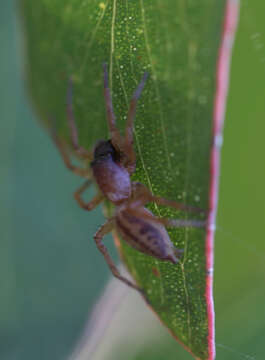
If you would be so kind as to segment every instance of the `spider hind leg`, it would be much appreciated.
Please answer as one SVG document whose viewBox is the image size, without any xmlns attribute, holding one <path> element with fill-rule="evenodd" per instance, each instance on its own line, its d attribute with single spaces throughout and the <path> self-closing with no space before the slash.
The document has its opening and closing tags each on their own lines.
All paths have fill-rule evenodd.
<svg viewBox="0 0 265 360">
<path fill-rule="evenodd" d="M 94 236 L 94 239 L 99 250 L 101 252 L 105 259 L 113 275 L 114 276 L 130 287 L 133 288 L 139 292 L 140 292 L 140 294 L 144 296 L 145 299 L 148 303 L 148 301 L 145 294 L 142 289 L 135 284 L 131 281 L 126 278 L 127 277 L 122 276 L 120 272 L 113 261 L 107 249 L 103 243 L 102 242 L 103 237 L 108 233 L 113 230 L 115 226 L 115 222 L 113 218 L 108 220 L 99 228 L 99 229 Z"/>
</svg>

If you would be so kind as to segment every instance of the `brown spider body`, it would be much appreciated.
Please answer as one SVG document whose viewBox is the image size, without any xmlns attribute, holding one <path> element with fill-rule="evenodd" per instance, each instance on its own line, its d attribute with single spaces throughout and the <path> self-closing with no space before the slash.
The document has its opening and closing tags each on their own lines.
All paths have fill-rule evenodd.
<svg viewBox="0 0 265 360">
<path fill-rule="evenodd" d="M 178 260 L 175 255 L 176 250 L 172 243 L 164 226 L 156 222 L 155 218 L 151 212 L 142 206 L 137 210 L 137 216 L 130 213 L 131 207 L 135 206 L 135 200 L 137 200 L 137 190 L 136 193 L 136 199 L 131 197 L 132 193 L 130 175 L 127 169 L 121 163 L 121 156 L 115 149 L 110 141 L 100 141 L 94 151 L 94 159 L 91 163 L 91 166 L 94 178 L 99 188 L 107 199 L 117 206 L 115 217 L 115 225 L 120 235 L 126 242 L 139 251 L 157 258 L 161 260 L 166 260 L 176 264 Z M 154 220 L 145 220 L 143 216 L 147 214 L 154 217 Z"/>
<path fill-rule="evenodd" d="M 111 139 L 106 141 L 99 141 L 92 154 L 78 144 L 78 135 L 72 108 L 72 87 L 70 82 L 67 99 L 67 108 L 68 122 L 71 132 L 71 141 L 76 154 L 90 162 L 93 178 L 97 185 L 99 192 L 92 200 L 87 203 L 82 199 L 81 195 L 93 181 L 88 180 L 75 192 L 74 196 L 80 206 L 84 209 L 90 211 L 106 198 L 117 207 L 114 216 L 106 221 L 95 234 L 94 239 L 98 248 L 103 255 L 114 276 L 130 286 L 143 293 L 140 288 L 121 274 L 112 260 L 102 240 L 105 235 L 115 228 L 124 240 L 134 248 L 143 253 L 162 260 L 176 264 L 182 252 L 173 245 L 166 230 L 165 226 L 186 227 L 202 227 L 206 224 L 202 221 L 190 220 L 176 220 L 157 217 L 144 207 L 148 203 L 153 202 L 158 205 L 169 206 L 179 210 L 190 211 L 198 211 L 198 209 L 155 196 L 142 183 L 131 182 L 130 178 L 136 168 L 136 158 L 133 146 L 133 123 L 135 115 L 137 102 L 140 96 L 147 78 L 146 72 L 132 97 L 128 113 L 125 135 L 121 136 L 116 124 L 108 82 L 107 68 L 104 64 L 104 94 L 106 106 L 107 118 Z M 61 154 L 66 166 L 75 173 L 86 178 L 90 178 L 90 173 L 87 169 L 74 166 L 64 148 L 54 132 L 53 138 Z"/>
</svg>

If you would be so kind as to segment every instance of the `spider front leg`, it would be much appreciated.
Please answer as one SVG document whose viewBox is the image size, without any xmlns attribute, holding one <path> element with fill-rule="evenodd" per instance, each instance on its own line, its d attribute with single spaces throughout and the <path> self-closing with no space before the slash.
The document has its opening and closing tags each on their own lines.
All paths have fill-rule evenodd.
<svg viewBox="0 0 265 360">
<path fill-rule="evenodd" d="M 116 120 L 114 112 L 113 107 L 110 91 L 108 79 L 108 75 L 107 66 L 106 64 L 103 64 L 103 76 L 104 90 L 104 94 L 106 110 L 107 119 L 109 130 L 111 137 L 111 141 L 114 146 L 117 150 L 121 151 L 123 147 L 123 139 L 117 127 L 116 126 Z"/>
<path fill-rule="evenodd" d="M 51 131 L 51 136 L 53 140 L 54 143 L 58 149 L 60 153 L 64 163 L 67 168 L 74 173 L 82 177 L 88 177 L 89 175 L 89 173 L 87 169 L 78 167 L 74 165 L 73 165 L 67 152 L 64 145 L 62 144 L 54 130 Z"/>
<path fill-rule="evenodd" d="M 80 188 L 78 188 L 74 194 L 75 199 L 79 205 L 79 206 L 85 210 L 89 211 L 93 210 L 96 206 L 100 204 L 104 198 L 104 196 L 100 193 L 97 194 L 92 200 L 87 203 L 83 200 L 81 196 L 84 191 L 92 184 L 92 182 L 89 178 Z"/>
<path fill-rule="evenodd" d="M 115 222 L 114 218 L 110 218 L 112 219 L 107 220 L 107 222 L 101 226 L 94 236 L 94 239 L 99 250 L 103 255 L 113 275 L 114 276 L 123 282 L 130 287 L 135 289 L 139 292 L 146 298 L 144 293 L 141 288 L 140 288 L 132 282 L 120 274 L 120 273 L 109 254 L 107 249 L 102 242 L 103 237 L 108 233 L 113 230 L 115 226 Z"/>
<path fill-rule="evenodd" d="M 73 91 L 72 89 L 73 87 L 71 78 L 70 77 L 67 93 L 67 114 L 68 124 L 70 131 L 70 137 L 72 145 L 76 152 L 78 156 L 79 156 L 86 159 L 92 160 L 93 158 L 92 153 L 91 153 L 81 146 L 79 145 L 78 138 L 78 133 L 77 129 L 74 115 L 73 110 Z"/>
<path fill-rule="evenodd" d="M 135 115 L 136 111 L 137 103 L 140 97 L 146 81 L 148 76 L 148 72 L 145 72 L 137 88 L 134 93 L 130 102 L 129 111 L 128 111 L 126 127 L 125 131 L 125 135 L 124 152 L 125 152 L 128 159 L 128 164 L 126 164 L 128 168 L 130 174 L 134 172 L 136 159 L 134 150 L 133 145 L 133 128 Z M 130 171 L 130 169 L 131 168 L 134 170 Z"/>
<path fill-rule="evenodd" d="M 135 153 L 133 147 L 133 121 L 134 121 L 137 103 L 139 99 L 149 73 L 145 72 L 140 83 L 134 93 L 130 103 L 127 119 L 126 127 L 125 131 L 125 135 L 123 138 L 116 126 L 116 120 L 115 116 L 109 87 L 108 78 L 107 65 L 103 63 L 104 79 L 104 93 L 108 125 L 111 136 L 111 141 L 115 148 L 125 155 L 124 165 L 128 170 L 129 174 L 132 174 L 135 170 L 135 164 L 136 160 Z"/>
</svg>

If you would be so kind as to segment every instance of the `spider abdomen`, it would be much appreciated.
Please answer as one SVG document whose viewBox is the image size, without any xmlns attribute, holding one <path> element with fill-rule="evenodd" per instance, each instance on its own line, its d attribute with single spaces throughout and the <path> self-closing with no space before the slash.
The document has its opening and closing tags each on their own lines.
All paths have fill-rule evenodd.
<svg viewBox="0 0 265 360">
<path fill-rule="evenodd" d="M 162 260 L 170 261 L 173 263 L 177 263 L 176 250 L 169 237 L 168 233 L 163 225 L 144 217 L 145 214 L 153 214 L 145 208 L 137 209 L 137 215 L 130 213 L 126 208 L 116 213 L 116 226 L 118 231 L 124 240 L 130 245 L 137 250 Z"/>
</svg>

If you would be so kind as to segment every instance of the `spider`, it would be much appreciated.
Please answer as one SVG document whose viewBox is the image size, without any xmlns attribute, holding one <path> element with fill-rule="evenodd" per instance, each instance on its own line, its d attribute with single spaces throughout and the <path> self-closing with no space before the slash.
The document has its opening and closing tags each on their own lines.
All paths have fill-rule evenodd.
<svg viewBox="0 0 265 360">
<path fill-rule="evenodd" d="M 149 74 L 144 74 L 130 101 L 125 132 L 125 136 L 121 135 L 117 127 L 108 81 L 107 65 L 103 64 L 104 95 L 107 120 L 110 136 L 110 140 L 100 140 L 96 145 L 93 152 L 89 152 L 78 144 L 78 133 L 73 112 L 72 97 L 72 83 L 70 78 L 67 94 L 67 119 L 70 130 L 71 143 L 77 156 L 90 163 L 90 169 L 78 167 L 72 164 L 69 156 L 59 138 L 53 133 L 53 139 L 67 168 L 73 172 L 88 179 L 73 195 L 81 208 L 90 211 L 106 199 L 116 206 L 115 215 L 108 219 L 99 229 L 94 236 L 96 246 L 103 255 L 113 275 L 120 280 L 144 295 L 141 288 L 121 274 L 110 256 L 107 249 L 102 242 L 103 237 L 115 228 L 124 240 L 131 246 L 141 252 L 158 259 L 176 264 L 181 256 L 182 250 L 175 248 L 169 237 L 165 227 L 203 227 L 206 222 L 197 220 L 179 220 L 157 217 L 144 206 L 151 201 L 157 205 L 168 206 L 178 210 L 197 212 L 202 210 L 173 201 L 152 194 L 146 186 L 139 182 L 132 182 L 130 178 L 136 167 L 136 157 L 133 145 L 133 126 L 137 103 Z M 97 185 L 98 193 L 92 200 L 87 203 L 81 198 L 83 193 L 94 181 Z"/>
</svg>

